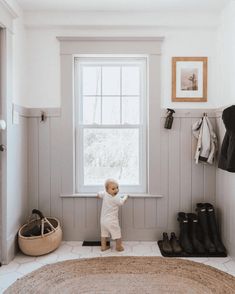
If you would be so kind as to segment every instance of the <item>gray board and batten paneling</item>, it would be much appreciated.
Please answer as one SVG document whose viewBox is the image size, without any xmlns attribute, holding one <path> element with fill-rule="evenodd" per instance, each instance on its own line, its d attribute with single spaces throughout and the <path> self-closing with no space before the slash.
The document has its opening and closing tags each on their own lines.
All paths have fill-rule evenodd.
<svg viewBox="0 0 235 294">
<path fill-rule="evenodd" d="M 194 157 L 196 142 L 191 130 L 192 124 L 202 116 L 204 110 L 177 110 L 172 130 L 164 130 L 165 110 L 162 110 L 159 120 L 160 128 L 159 154 L 160 158 L 160 174 L 156 178 L 159 188 L 159 194 L 163 197 L 135 197 L 129 198 L 126 204 L 120 210 L 120 220 L 122 228 L 123 240 L 156 240 L 160 238 L 163 231 L 169 232 L 174 231 L 178 233 L 177 212 L 181 211 L 188 212 L 194 212 L 196 202 L 208 202 L 215 203 L 216 174 L 216 165 L 195 164 Z M 57 217 L 63 225 L 63 240 L 91 240 L 98 239 L 100 234 L 99 227 L 99 221 L 101 201 L 93 197 L 61 197 L 64 169 L 65 165 L 61 159 L 61 144 L 64 135 L 62 131 L 60 109 L 50 111 L 46 109 L 46 120 L 41 123 L 40 110 L 28 111 L 29 138 L 29 212 L 34 208 L 40 209 L 45 215 Z M 216 129 L 215 111 L 208 111 L 208 116 Z"/>
</svg>

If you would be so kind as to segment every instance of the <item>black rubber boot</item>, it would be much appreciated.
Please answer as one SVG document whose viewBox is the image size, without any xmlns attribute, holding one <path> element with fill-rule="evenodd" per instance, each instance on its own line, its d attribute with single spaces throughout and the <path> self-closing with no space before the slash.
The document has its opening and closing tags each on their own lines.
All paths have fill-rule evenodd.
<svg viewBox="0 0 235 294">
<path fill-rule="evenodd" d="M 188 220 L 186 215 L 184 212 L 180 212 L 179 211 L 177 220 L 179 221 L 180 229 L 179 241 L 182 248 L 186 253 L 192 254 L 193 252 L 193 247 L 191 242 L 190 241 L 188 234 Z"/>
<path fill-rule="evenodd" d="M 173 249 L 172 248 L 169 240 L 168 235 L 165 231 L 163 234 L 162 250 L 166 253 L 169 254 L 169 253 L 173 253 Z"/>
<path fill-rule="evenodd" d="M 179 243 L 179 241 L 178 241 L 174 232 L 171 232 L 170 244 L 172 248 L 174 253 L 178 254 L 182 252 L 182 249 Z"/>
<path fill-rule="evenodd" d="M 208 224 L 209 224 L 210 234 L 212 240 L 216 248 L 216 251 L 220 253 L 226 253 L 226 249 L 221 240 L 216 220 L 215 213 L 213 205 L 209 203 L 205 203 L 206 210 L 207 214 Z"/>
<path fill-rule="evenodd" d="M 202 230 L 203 234 L 203 243 L 206 250 L 210 253 L 215 253 L 216 251 L 215 245 L 212 242 L 210 238 L 209 231 L 208 223 L 207 218 L 207 213 L 206 209 L 205 204 L 201 203 L 197 203 L 197 207 L 196 210 L 198 214 L 198 218 L 199 224 Z"/>
<path fill-rule="evenodd" d="M 199 240 L 197 235 L 198 229 L 198 218 L 196 214 L 192 213 L 188 213 L 187 215 L 189 223 L 189 236 L 192 243 L 193 247 L 195 251 L 196 252 L 200 253 L 204 253 L 206 252 L 204 247 L 202 243 Z"/>
</svg>

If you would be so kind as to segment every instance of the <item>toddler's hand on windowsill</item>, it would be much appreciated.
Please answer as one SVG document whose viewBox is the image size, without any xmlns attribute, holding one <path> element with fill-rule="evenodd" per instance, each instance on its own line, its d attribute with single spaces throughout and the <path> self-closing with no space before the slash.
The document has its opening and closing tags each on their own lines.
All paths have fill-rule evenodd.
<svg viewBox="0 0 235 294">
<path fill-rule="evenodd" d="M 129 195 L 125 195 L 123 198 L 124 202 L 126 202 L 127 198 L 128 200 Z"/>
</svg>

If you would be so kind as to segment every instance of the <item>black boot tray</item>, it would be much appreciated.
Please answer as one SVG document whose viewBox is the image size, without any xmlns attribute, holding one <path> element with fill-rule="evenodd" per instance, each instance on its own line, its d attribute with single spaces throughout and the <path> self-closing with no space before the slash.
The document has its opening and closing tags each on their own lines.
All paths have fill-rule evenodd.
<svg viewBox="0 0 235 294">
<path fill-rule="evenodd" d="M 226 252 L 220 253 L 219 252 L 211 253 L 205 252 L 207 253 L 194 253 L 190 254 L 185 252 L 177 253 L 165 253 L 162 249 L 162 240 L 159 240 L 158 243 L 159 248 L 161 252 L 162 256 L 167 257 L 227 257 L 227 253 Z"/>
</svg>

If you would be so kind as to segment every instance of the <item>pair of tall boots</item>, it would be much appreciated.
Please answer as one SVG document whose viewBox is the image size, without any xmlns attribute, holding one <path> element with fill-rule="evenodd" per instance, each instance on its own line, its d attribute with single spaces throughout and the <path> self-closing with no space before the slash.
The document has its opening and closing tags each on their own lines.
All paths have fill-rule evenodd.
<svg viewBox="0 0 235 294">
<path fill-rule="evenodd" d="M 178 212 L 178 219 L 180 226 L 180 233 L 179 240 L 182 247 L 184 251 L 190 254 L 196 252 L 201 254 L 206 252 L 213 253 L 217 252 L 220 253 L 226 253 L 226 250 L 220 238 L 220 237 L 216 221 L 215 213 L 213 205 L 209 203 L 198 203 L 196 210 L 198 214 L 190 213 Z"/>
<path fill-rule="evenodd" d="M 196 210 L 198 214 L 199 223 L 201 228 L 202 234 L 202 239 L 206 250 L 210 253 L 218 252 L 219 253 L 226 253 L 226 249 L 221 240 L 217 224 L 216 219 L 214 208 L 212 204 L 208 203 L 197 203 L 197 207 Z"/>
<path fill-rule="evenodd" d="M 177 220 L 179 221 L 180 227 L 180 231 L 179 240 L 184 252 L 191 254 L 195 252 L 200 253 L 205 253 L 205 249 L 198 237 L 198 233 L 199 229 L 198 224 L 198 220 L 197 215 L 193 213 L 188 213 L 180 212 L 179 211 Z"/>
</svg>

